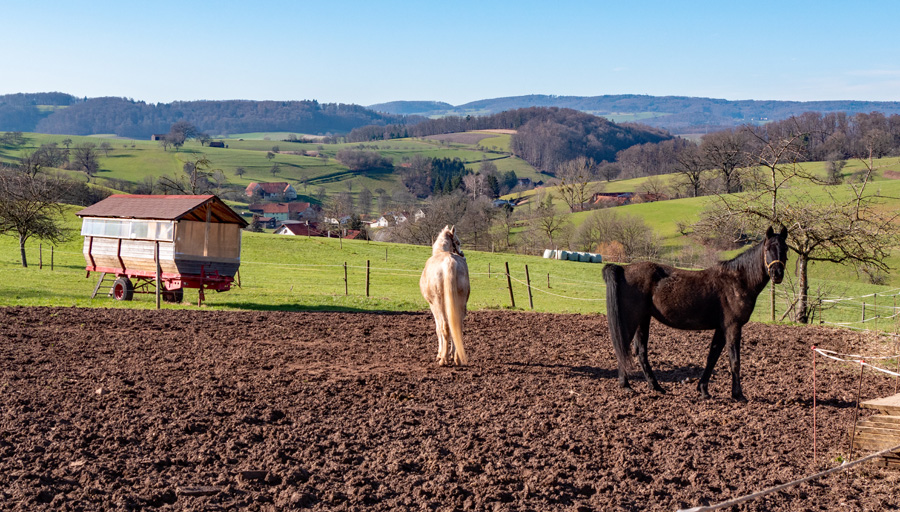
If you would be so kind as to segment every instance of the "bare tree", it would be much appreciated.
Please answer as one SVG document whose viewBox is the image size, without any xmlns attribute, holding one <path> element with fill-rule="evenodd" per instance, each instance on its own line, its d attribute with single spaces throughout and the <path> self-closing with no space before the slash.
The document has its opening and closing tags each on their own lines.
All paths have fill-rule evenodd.
<svg viewBox="0 0 900 512">
<path fill-rule="evenodd" d="M 532 201 L 536 201 L 536 206 L 533 211 L 533 219 L 532 226 L 534 230 L 541 234 L 550 247 L 561 241 L 560 239 L 572 225 L 568 217 L 557 211 L 554 205 L 553 197 L 551 193 L 539 192 Z"/>
<path fill-rule="evenodd" d="M 161 176 L 158 180 L 158 186 L 165 194 L 174 193 L 193 195 L 207 191 L 213 186 L 209 178 L 217 169 L 211 169 L 212 163 L 204 154 L 197 154 L 193 160 L 188 160 L 183 162 L 183 176 Z"/>
<path fill-rule="evenodd" d="M 91 143 L 84 143 L 75 147 L 72 156 L 71 162 L 74 169 L 85 173 L 89 182 L 100 167 L 95 145 Z"/>
<path fill-rule="evenodd" d="M 599 176 L 606 180 L 608 182 L 620 175 L 622 171 L 620 166 L 617 164 L 604 161 L 599 165 L 598 170 Z"/>
<path fill-rule="evenodd" d="M 701 197 L 704 186 L 704 173 L 708 168 L 708 161 L 704 156 L 699 147 L 695 145 L 691 145 L 684 148 L 675 155 L 676 161 L 675 172 L 680 179 L 681 185 L 687 192 L 689 197 Z"/>
<path fill-rule="evenodd" d="M 198 137 L 199 132 L 194 125 L 186 121 L 178 121 L 171 126 L 168 134 L 164 138 L 168 140 L 176 149 L 184 145 L 185 142 L 189 139 Z"/>
<path fill-rule="evenodd" d="M 371 210 L 373 198 L 372 192 L 366 187 L 364 185 L 359 192 L 357 196 L 358 209 L 360 213 L 364 215 L 368 215 Z"/>
<path fill-rule="evenodd" d="M 28 239 L 34 237 L 56 244 L 67 240 L 69 234 L 65 228 L 64 207 L 61 200 L 72 186 L 72 182 L 65 180 L 60 174 L 52 178 L 41 173 L 32 175 L 10 168 L 0 168 L 0 234 L 18 236 L 22 267 L 28 267 L 25 246 Z"/>
<path fill-rule="evenodd" d="M 886 270 L 885 258 L 898 241 L 897 220 L 900 215 L 882 207 L 885 198 L 871 192 L 867 187 L 875 169 L 872 158 L 860 158 L 867 169 L 859 183 L 851 184 L 841 195 L 832 187 L 821 187 L 828 200 L 814 196 L 809 187 L 794 186 L 824 184 L 801 166 L 807 134 L 795 131 L 770 133 L 763 128 L 752 132 L 757 148 L 754 155 L 756 166 L 760 171 L 749 192 L 736 195 L 722 195 L 702 216 L 697 230 L 719 229 L 738 220 L 742 231 L 762 232 L 766 225 L 783 225 L 789 229 L 788 247 L 797 255 L 798 299 L 793 308 L 793 320 L 805 324 L 809 318 L 809 262 L 816 261 L 863 265 Z"/>
<path fill-rule="evenodd" d="M 572 212 L 584 210 L 584 205 L 590 198 L 593 192 L 591 182 L 596 180 L 596 165 L 592 159 L 580 156 L 574 159 L 563 162 L 556 169 L 556 175 L 560 182 L 558 189 L 563 199 L 567 204 Z"/>
<path fill-rule="evenodd" d="M 653 259 L 658 257 L 661 251 L 661 243 L 658 236 L 654 232 L 640 217 L 619 214 L 614 208 L 594 211 L 579 227 L 575 235 L 575 242 L 581 250 L 590 251 L 599 250 L 600 245 L 616 242 L 622 246 L 622 259 L 629 261 L 636 259 Z"/>
<path fill-rule="evenodd" d="M 750 151 L 750 138 L 747 130 L 736 130 L 734 131 L 725 131 L 712 133 L 704 136 L 701 142 L 700 147 L 709 168 L 716 169 L 722 178 L 722 185 L 725 193 L 734 193 L 741 190 L 740 171 L 748 162 L 747 158 Z"/>
<path fill-rule="evenodd" d="M 104 151 L 104 156 L 107 157 L 109 156 L 109 153 L 113 148 L 112 144 L 106 141 L 103 141 L 99 146 L 100 151 Z"/>
<path fill-rule="evenodd" d="M 474 201 L 479 196 L 484 194 L 485 188 L 485 177 L 481 174 L 470 174 L 463 176 L 463 182 L 467 191 L 471 193 L 471 197 Z"/>
</svg>

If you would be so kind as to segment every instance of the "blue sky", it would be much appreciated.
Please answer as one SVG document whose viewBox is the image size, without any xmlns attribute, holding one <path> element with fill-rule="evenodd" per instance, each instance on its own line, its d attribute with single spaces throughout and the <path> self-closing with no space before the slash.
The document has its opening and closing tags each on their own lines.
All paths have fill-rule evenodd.
<svg viewBox="0 0 900 512">
<path fill-rule="evenodd" d="M 298 100 L 306 99 L 366 105 L 395 100 L 437 100 L 456 105 L 480 99 L 529 94 L 581 95 L 630 94 L 698 96 L 738 100 L 853 100 L 900 101 L 900 40 L 893 31 L 900 18 L 900 2 L 890 1 L 622 1 L 354 1 L 240 1 L 194 2 L 187 0 L 61 2 L 36 0 L 25 2 L 3 1 L 0 10 L 0 93 L 59 91 L 86 97 L 117 96 L 152 102 L 207 99 Z"/>
</svg>

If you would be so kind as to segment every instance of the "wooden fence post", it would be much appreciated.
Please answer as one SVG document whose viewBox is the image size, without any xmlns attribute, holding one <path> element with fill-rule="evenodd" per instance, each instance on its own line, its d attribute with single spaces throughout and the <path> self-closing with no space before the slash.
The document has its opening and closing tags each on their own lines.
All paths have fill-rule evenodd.
<svg viewBox="0 0 900 512">
<path fill-rule="evenodd" d="M 159 252 L 159 241 L 155 241 L 155 250 L 156 276 L 156 309 L 160 309 L 161 305 L 161 266 Z"/>
<path fill-rule="evenodd" d="M 877 309 L 877 293 L 873 293 L 873 307 L 874 321 L 874 325 L 873 330 L 877 331 L 878 325 L 878 317 L 879 317 Z"/>
<path fill-rule="evenodd" d="M 512 285 L 511 282 L 511 278 L 509 270 L 508 262 L 505 262 L 506 275 L 507 279 L 509 292 L 511 303 L 511 307 L 515 309 L 515 304 Z"/>
<path fill-rule="evenodd" d="M 770 320 L 773 324 L 775 321 L 776 312 L 775 309 L 775 293 L 774 286 L 770 286 L 770 309 L 771 313 L 770 316 Z"/>
<path fill-rule="evenodd" d="M 550 274 L 548 271 L 547 276 L 547 288 L 549 289 L 551 288 L 550 283 Z"/>
<path fill-rule="evenodd" d="M 528 265 L 526 263 L 525 267 L 526 277 L 526 282 L 528 293 L 530 309 L 532 310 L 534 309 L 532 292 L 530 282 L 530 277 Z"/>
<path fill-rule="evenodd" d="M 349 295 L 348 294 L 348 278 L 347 267 L 347 263 L 345 260 L 343 267 L 344 272 L 345 290 L 345 296 Z"/>
<path fill-rule="evenodd" d="M 370 285 L 370 262 L 368 259 L 366 262 L 366 295 L 367 299 L 369 297 Z"/>
<path fill-rule="evenodd" d="M 42 256 L 42 244 L 39 244 L 39 269 L 42 269 L 43 267 Z"/>
<path fill-rule="evenodd" d="M 55 247 L 53 246 L 51 246 L 51 271 L 55 270 L 54 269 L 54 265 Z"/>
</svg>

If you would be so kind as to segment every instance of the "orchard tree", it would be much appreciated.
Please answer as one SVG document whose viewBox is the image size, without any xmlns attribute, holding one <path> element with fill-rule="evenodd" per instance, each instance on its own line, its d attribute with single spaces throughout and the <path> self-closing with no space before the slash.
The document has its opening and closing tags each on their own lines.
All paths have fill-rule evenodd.
<svg viewBox="0 0 900 512">
<path fill-rule="evenodd" d="M 809 321 L 809 263 L 814 261 L 867 266 L 887 271 L 886 256 L 899 243 L 897 224 L 900 215 L 884 206 L 885 198 L 872 190 L 869 185 L 875 170 L 874 161 L 866 155 L 859 155 L 865 170 L 859 182 L 850 184 L 843 190 L 827 184 L 801 166 L 809 134 L 784 127 L 776 130 L 761 127 L 747 130 L 756 148 L 752 155 L 755 173 L 748 175 L 753 181 L 749 183 L 749 191 L 741 194 L 723 194 L 705 211 L 696 227 L 698 231 L 721 230 L 723 226 L 740 226 L 740 231 L 760 233 L 769 226 L 786 226 L 789 234 L 787 244 L 796 256 L 797 294 L 789 309 L 793 321 L 804 323 Z M 736 240 L 742 233 L 732 233 Z"/>
<path fill-rule="evenodd" d="M 96 149 L 96 146 L 92 143 L 84 143 L 75 147 L 72 153 L 71 163 L 73 168 L 86 174 L 88 181 L 93 177 L 100 168 L 99 159 Z"/>
<path fill-rule="evenodd" d="M 558 189 L 571 212 L 583 210 L 586 202 L 591 198 L 593 191 L 591 184 L 596 178 L 596 165 L 592 159 L 580 156 L 574 159 L 566 161 L 557 166 L 556 175 L 560 182 Z"/>
<path fill-rule="evenodd" d="M 169 133 L 164 137 L 177 149 L 184 145 L 185 142 L 190 139 L 195 138 L 199 135 L 198 129 L 192 124 L 186 121 L 179 121 L 171 125 Z"/>
<path fill-rule="evenodd" d="M 35 237 L 56 244 L 67 240 L 68 233 L 65 227 L 65 210 L 61 199 L 66 196 L 73 185 L 72 181 L 64 179 L 61 175 L 49 177 L 42 173 L 32 175 L 10 167 L 0 167 L 0 234 L 18 236 L 22 267 L 28 267 L 25 246 L 28 238 Z"/>
</svg>

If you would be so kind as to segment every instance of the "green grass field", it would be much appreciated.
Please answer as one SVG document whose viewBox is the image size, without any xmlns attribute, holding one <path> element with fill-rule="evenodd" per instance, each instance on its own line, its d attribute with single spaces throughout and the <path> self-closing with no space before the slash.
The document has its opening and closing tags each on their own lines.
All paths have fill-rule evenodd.
<svg viewBox="0 0 900 512">
<path fill-rule="evenodd" d="M 478 169 L 483 158 L 491 159 L 501 172 L 512 170 L 519 176 L 537 180 L 541 177 L 529 164 L 508 154 L 481 151 L 473 145 L 444 145 L 437 141 L 417 139 L 402 139 L 366 144 L 330 144 L 286 142 L 287 133 L 241 134 L 248 137 L 241 141 L 237 136 L 223 140 L 228 148 L 210 148 L 190 140 L 183 148 L 165 150 L 155 141 L 112 138 L 101 136 L 71 136 L 28 133 L 26 146 L 14 149 L 0 148 L 0 162 L 14 162 L 24 154 L 32 152 L 43 144 L 56 142 L 61 148 L 65 139 L 71 140 L 70 148 L 85 143 L 100 144 L 107 141 L 113 148 L 107 156 L 100 152 L 100 168 L 94 182 L 106 186 L 110 178 L 141 184 L 147 177 L 155 179 L 164 175 L 180 176 L 185 162 L 197 159 L 201 154 L 210 160 L 212 169 L 221 169 L 231 185 L 243 189 L 251 182 L 284 181 L 290 183 L 309 201 L 321 186 L 330 195 L 347 191 L 357 195 L 364 186 L 372 190 L 382 188 L 390 192 L 401 187 L 396 173 L 378 172 L 361 173 L 351 172 L 335 158 L 336 153 L 345 148 L 373 150 L 393 159 L 395 166 L 416 155 L 432 158 L 459 158 L 473 171 Z M 322 158 L 301 155 L 305 151 L 316 151 L 328 157 Z M 265 156 L 276 146 L 280 151 L 271 160 Z M 498 144 L 508 145 L 508 135 L 499 135 Z M 276 162 L 280 171 L 274 174 L 270 171 Z M 241 177 L 234 173 L 239 167 L 245 171 Z M 83 173 L 71 172 L 73 176 L 84 179 Z M 301 185 L 306 180 L 308 187 Z"/>
<path fill-rule="evenodd" d="M 239 286 L 223 293 L 207 292 L 203 308 L 237 310 L 284 310 L 407 311 L 426 310 L 427 306 L 418 289 L 418 280 L 430 247 L 386 243 L 319 238 L 289 237 L 258 233 L 243 233 Z M 591 314 L 605 313 L 605 288 L 601 275 L 602 264 L 550 260 L 539 257 L 467 250 L 466 254 L 471 276 L 470 310 L 512 308 L 504 267 L 509 265 L 516 310 L 531 311 L 527 283 L 530 279 L 533 310 L 543 312 Z M 0 236 L 0 306 L 54 306 L 73 307 L 155 308 L 155 295 L 138 293 L 132 302 L 119 302 L 106 296 L 104 289 L 93 301 L 90 297 L 98 276 L 94 273 L 87 279 L 82 251 L 83 238 L 77 234 L 80 224 L 73 207 L 68 214 L 69 226 L 75 233 L 71 240 L 54 248 L 36 241 L 27 243 L 28 268 L 21 268 L 16 238 Z M 827 281 L 815 276 L 812 285 L 831 284 L 834 298 L 843 297 L 847 300 L 831 304 L 824 317 L 827 322 L 852 322 L 849 326 L 893 330 L 896 322 L 885 318 L 893 314 L 897 290 L 889 286 L 876 286 L 833 278 Z M 761 295 L 753 321 L 768 321 L 770 313 L 767 291 Z M 163 308 L 197 308 L 198 292 L 189 288 L 185 294 L 185 303 L 178 305 L 164 303 Z M 789 284 L 777 286 L 777 318 L 784 312 Z M 861 324 L 862 302 L 866 302 L 866 322 Z M 368 261 L 369 295 L 365 294 Z M 827 275 L 814 268 L 811 276 Z M 344 264 L 348 267 L 345 293 Z M 878 314 L 882 320 L 871 320 Z"/>
<path fill-rule="evenodd" d="M 209 293 L 204 307 L 234 309 L 314 309 L 419 310 L 426 306 L 418 291 L 418 276 L 430 248 L 386 243 L 279 237 L 269 234 L 244 233 L 240 287 L 223 294 Z M 184 162 L 202 153 L 227 174 L 230 182 L 242 187 L 252 181 L 294 181 L 299 194 L 312 194 L 320 186 L 331 192 L 347 190 L 347 179 L 353 179 L 354 191 L 364 186 L 389 190 L 396 184 L 394 175 L 354 175 L 332 157 L 343 147 L 359 148 L 359 144 L 327 145 L 272 140 L 287 134 L 244 134 L 246 140 L 228 139 L 229 148 L 208 148 L 192 142 L 178 151 L 164 151 L 156 142 L 96 137 L 27 134 L 28 147 L 14 151 L 0 149 L 0 160 L 10 161 L 44 143 L 72 139 L 72 144 L 109 142 L 114 148 L 108 157 L 101 156 L 100 183 L 104 177 L 139 182 L 147 177 L 179 173 Z M 502 267 L 509 262 L 517 309 L 529 309 L 524 265 L 529 267 L 535 311 L 593 313 L 605 311 L 600 265 L 546 260 L 536 257 L 467 251 L 473 285 L 472 309 L 512 307 Z M 49 270 L 50 246 L 43 245 L 44 269 L 38 269 L 39 240 L 29 241 L 27 251 L 31 267 L 24 269 L 20 267 L 17 243 L 13 237 L 0 237 L 0 304 L 126 307 L 154 307 L 153 297 L 139 295 L 133 303 L 118 303 L 106 297 L 89 300 L 95 281 L 85 278 L 80 235 L 54 249 L 54 271 Z M 826 320 L 870 326 L 874 320 L 861 324 L 863 302 L 867 302 L 867 318 L 877 315 L 888 318 L 894 312 L 881 310 L 893 303 L 900 277 L 890 274 L 885 286 L 870 285 L 851 267 L 822 263 L 810 264 L 811 289 L 824 288 L 831 297 L 849 299 L 829 303 Z M 713 198 L 705 197 L 629 205 L 616 211 L 640 217 L 660 235 L 666 260 L 683 259 L 695 247 L 691 239 L 679 233 L 678 221 L 692 222 Z M 405 156 L 459 157 L 475 168 L 482 157 L 491 158 L 501 171 L 515 170 L 518 176 L 541 180 L 541 176 L 519 159 L 429 140 L 403 139 L 361 145 L 393 157 L 397 163 Z M 887 207 L 900 209 L 900 181 L 878 178 L 870 186 L 887 199 Z M 646 178 L 603 183 L 606 191 L 634 191 Z M 274 157 L 282 171 L 274 177 L 267 171 L 273 163 L 264 156 L 276 144 L 282 152 Z M 753 319 L 764 320 L 770 316 L 766 293 Z M 880 171 L 900 169 L 896 158 L 877 161 Z M 783 311 L 790 285 L 781 285 L 776 310 Z M 286 153 L 321 149 L 328 159 Z M 847 177 L 863 167 L 862 163 L 850 161 L 843 172 Z M 370 296 L 365 295 L 365 261 L 370 261 Z M 572 223 L 579 226 L 592 212 L 572 213 Z M 888 261 L 892 268 L 900 268 L 900 256 L 892 255 Z M 825 165 L 813 162 L 808 168 L 823 174 Z M 345 296 L 343 266 L 348 265 L 348 292 Z M 75 233 L 81 225 L 73 215 L 68 219 Z M 831 187 L 837 196 L 847 194 L 845 187 Z M 187 300 L 197 302 L 196 290 L 188 290 Z M 879 310 L 873 311 L 874 293 L 880 296 Z M 247 172 L 240 178 L 232 173 L 239 166 Z M 307 190 L 298 182 L 305 177 L 311 182 Z M 890 327 L 891 320 L 880 320 L 882 329 Z M 557 198 L 557 207 L 564 211 L 566 205 Z"/>
</svg>

